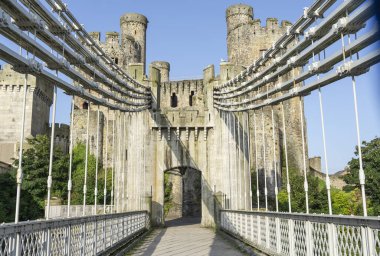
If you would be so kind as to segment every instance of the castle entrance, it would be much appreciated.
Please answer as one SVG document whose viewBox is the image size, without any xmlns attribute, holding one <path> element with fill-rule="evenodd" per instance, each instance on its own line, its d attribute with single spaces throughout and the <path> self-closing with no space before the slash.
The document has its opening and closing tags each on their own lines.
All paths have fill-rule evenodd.
<svg viewBox="0 0 380 256">
<path fill-rule="evenodd" d="M 164 214 L 165 220 L 169 220 L 190 217 L 201 217 L 201 202 L 202 198 L 201 193 L 201 171 L 188 167 L 180 167 L 164 171 Z"/>
</svg>

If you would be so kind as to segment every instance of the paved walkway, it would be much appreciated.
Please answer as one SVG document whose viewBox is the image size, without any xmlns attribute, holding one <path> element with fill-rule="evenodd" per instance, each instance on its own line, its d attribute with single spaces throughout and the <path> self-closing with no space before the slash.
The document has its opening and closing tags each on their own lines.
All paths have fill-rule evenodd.
<svg viewBox="0 0 380 256">
<path fill-rule="evenodd" d="M 217 234 L 212 229 L 200 228 L 199 219 L 180 219 L 180 220 L 166 221 L 167 228 L 154 230 L 127 255 L 134 256 L 151 256 L 149 255 L 159 256 L 163 255 L 168 256 L 237 256 L 241 256 L 245 255 L 242 253 L 229 242 Z"/>
</svg>

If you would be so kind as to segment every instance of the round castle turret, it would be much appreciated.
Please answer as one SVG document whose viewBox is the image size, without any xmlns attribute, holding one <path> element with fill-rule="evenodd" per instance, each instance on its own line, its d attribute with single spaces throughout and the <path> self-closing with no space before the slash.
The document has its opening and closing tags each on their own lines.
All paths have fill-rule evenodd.
<svg viewBox="0 0 380 256">
<path fill-rule="evenodd" d="M 169 82 L 170 67 L 170 63 L 169 62 L 161 61 L 156 61 L 152 62 L 152 64 L 153 66 L 160 70 L 161 78 L 161 82 Z"/>
<path fill-rule="evenodd" d="M 252 22 L 253 18 L 253 8 L 250 6 L 242 4 L 238 4 L 229 7 L 226 11 L 227 33 L 227 47 L 229 62 L 238 65 L 247 65 L 247 62 L 243 61 L 242 58 L 247 55 L 250 50 L 249 45 L 250 39 L 249 41 L 250 34 L 249 27 Z"/>
<path fill-rule="evenodd" d="M 276 18 L 268 18 L 265 26 L 262 26 L 260 20 L 254 18 L 253 9 L 250 5 L 238 4 L 229 7 L 226 11 L 227 33 L 227 46 L 229 62 L 236 65 L 247 66 L 251 64 L 261 56 L 261 53 L 271 47 L 273 43 L 277 41 L 286 31 L 286 27 L 290 25 L 290 22 L 283 21 L 280 26 Z"/>
<path fill-rule="evenodd" d="M 121 38 L 121 46 L 124 56 L 123 64 L 125 68 L 129 63 L 143 63 L 144 67 L 144 72 L 145 74 L 146 54 L 146 31 L 148 22 L 147 18 L 143 15 L 135 13 L 127 13 L 120 18 Z"/>
<path fill-rule="evenodd" d="M 252 21 L 253 17 L 253 9 L 251 6 L 243 4 L 237 4 L 229 7 L 226 11 L 227 31 L 227 35 L 229 35 L 232 31 L 240 26 L 249 24 Z"/>
</svg>

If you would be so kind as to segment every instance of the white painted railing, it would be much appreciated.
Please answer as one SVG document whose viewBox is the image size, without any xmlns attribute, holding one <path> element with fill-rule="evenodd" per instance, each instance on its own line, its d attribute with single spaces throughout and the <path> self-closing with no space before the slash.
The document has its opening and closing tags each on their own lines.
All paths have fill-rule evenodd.
<svg viewBox="0 0 380 256">
<path fill-rule="evenodd" d="M 271 212 L 254 212 L 222 210 L 220 223 L 222 230 L 260 250 L 271 255 L 308 256 L 317 255 L 336 256 L 340 255 L 355 256 L 380 256 L 380 218 L 376 217 L 363 217 L 328 215 L 279 213 Z"/>
<path fill-rule="evenodd" d="M 149 214 L 145 211 L 90 216 L 77 218 L 71 218 L 56 220 L 50 220 L 23 222 L 16 224 L 4 224 L 0 225 L 0 255 L 15 255 L 17 242 L 16 241 L 18 236 L 20 240 L 20 255 L 95 255 L 101 253 L 106 253 L 117 246 L 127 242 L 150 227 Z"/>
<path fill-rule="evenodd" d="M 49 218 L 54 219 L 62 218 L 66 218 L 67 216 L 68 206 L 66 205 L 54 205 L 50 206 L 50 214 Z M 85 216 L 87 216 L 99 214 L 103 214 L 104 210 L 104 206 L 102 205 L 97 205 L 96 208 L 96 212 L 95 210 L 95 206 L 93 205 L 86 205 L 85 208 Z M 70 217 L 82 217 L 83 215 L 83 205 L 70 205 Z M 112 207 L 111 205 L 106 205 L 105 213 L 110 215 Z M 47 216 L 47 213 L 48 209 L 49 208 L 45 207 L 45 216 Z"/>
</svg>

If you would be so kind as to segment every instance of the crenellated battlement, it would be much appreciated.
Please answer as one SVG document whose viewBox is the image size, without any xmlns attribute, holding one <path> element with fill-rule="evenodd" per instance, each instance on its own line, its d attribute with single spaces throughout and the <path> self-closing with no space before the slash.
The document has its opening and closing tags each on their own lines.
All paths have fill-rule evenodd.
<svg viewBox="0 0 380 256">
<path fill-rule="evenodd" d="M 91 32 L 89 33 L 90 35 L 100 46 L 107 47 L 113 46 L 114 47 L 120 47 L 120 34 L 117 32 L 114 31 L 110 32 L 106 32 L 105 36 L 105 40 L 102 40 L 100 32 Z"/>
<path fill-rule="evenodd" d="M 235 65 L 240 65 L 247 66 L 260 57 L 260 52 L 271 47 L 273 43 L 287 31 L 287 27 L 291 25 L 291 23 L 287 21 L 280 21 L 276 18 L 267 18 L 265 24 L 262 24 L 260 19 L 254 19 L 253 8 L 247 5 L 238 4 L 240 5 L 234 5 L 227 9 L 226 13 L 227 31 L 228 61 Z"/>
<path fill-rule="evenodd" d="M 70 141 L 70 126 L 66 124 L 58 123 L 57 123 L 54 125 L 55 129 L 54 133 L 55 137 L 55 147 L 56 147 L 63 151 L 61 152 L 68 153 L 69 149 Z M 52 124 L 49 124 L 49 126 L 47 130 L 49 138 L 51 136 L 52 128 Z"/>
<path fill-rule="evenodd" d="M 163 93 L 167 93 L 168 91 L 183 92 L 187 91 L 190 92 L 191 90 L 198 91 L 202 91 L 204 87 L 203 86 L 203 79 L 198 79 L 200 80 L 187 80 L 175 81 L 163 82 L 161 85 L 161 91 L 162 89 Z"/>
<path fill-rule="evenodd" d="M 183 81 L 178 81 L 162 82 L 160 86 L 160 92 L 159 90 L 160 98 L 160 108 L 163 109 L 174 109 L 172 110 L 181 109 L 203 109 L 205 106 L 205 98 L 203 80 L 181 80 Z"/>
<path fill-rule="evenodd" d="M 69 140 L 70 132 L 70 126 L 66 124 L 60 123 L 56 123 L 54 127 L 55 127 L 55 135 L 56 139 L 63 140 Z M 50 122 L 48 129 L 48 135 L 50 136 L 52 128 L 52 124 Z"/>
<path fill-rule="evenodd" d="M 106 36 L 105 43 L 108 44 L 117 44 L 119 47 L 119 44 L 120 36 L 118 32 L 106 32 Z"/>
<path fill-rule="evenodd" d="M 124 14 L 120 19 L 120 23 L 121 25 L 125 23 L 134 22 L 140 23 L 146 26 L 147 26 L 148 22 L 148 18 L 143 15 L 136 13 L 126 13 L 128 14 Z"/>
</svg>

